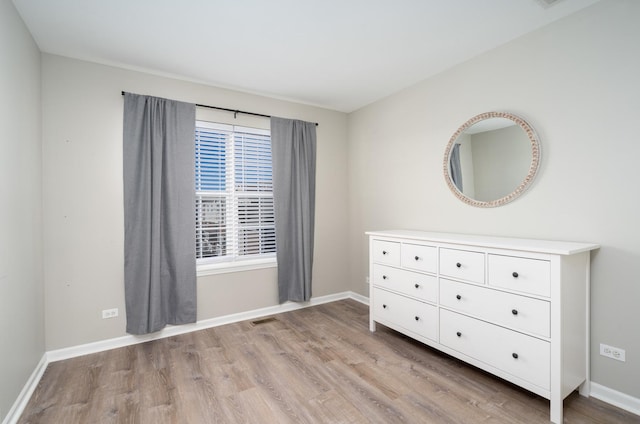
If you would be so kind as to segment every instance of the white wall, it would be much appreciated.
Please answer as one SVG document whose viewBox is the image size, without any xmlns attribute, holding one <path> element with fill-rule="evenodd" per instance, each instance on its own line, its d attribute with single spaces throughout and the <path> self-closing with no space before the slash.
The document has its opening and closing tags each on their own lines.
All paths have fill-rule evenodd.
<svg viewBox="0 0 640 424">
<path fill-rule="evenodd" d="M 343 113 L 106 66 L 43 54 L 43 140 L 45 284 L 46 348 L 52 350 L 125 335 L 123 268 L 122 131 L 123 100 L 121 90 L 131 92 L 318 122 L 316 224 L 313 295 L 320 296 L 348 290 L 348 285 L 346 117 Z M 272 268 L 233 274 L 223 274 L 198 278 L 198 320 L 270 306 L 277 305 L 276 269 Z M 234 121 L 233 114 L 197 109 L 198 118 L 235 122 L 243 125 L 268 126 L 268 120 L 240 116 Z M 101 320 L 101 309 L 118 307 L 121 315 L 116 319 Z"/>
<path fill-rule="evenodd" d="M 42 186 L 41 175 L 40 53 L 10 0 L 0 0 L 0 233 L 0 422 L 4 418 L 44 353 L 43 287 L 42 264 Z"/>
<path fill-rule="evenodd" d="M 640 197 L 635 189 L 638 178 L 637 160 L 640 150 L 637 133 L 640 110 L 640 2 L 636 0 L 606 0 L 349 115 L 349 223 L 352 290 L 366 295 L 367 251 L 364 231 L 400 228 L 593 242 L 603 245 L 592 257 L 592 377 L 595 382 L 635 397 L 640 397 L 640 338 L 637 327 L 640 292 L 639 266 L 640 252 Z M 537 131 L 542 143 L 542 166 L 533 187 L 513 203 L 495 209 L 478 209 L 460 202 L 445 185 L 442 168 L 445 147 L 453 132 L 468 119 L 485 111 L 507 111 L 523 116 Z M 598 355 L 600 342 L 626 349 L 627 357 L 625 364 Z"/>
</svg>

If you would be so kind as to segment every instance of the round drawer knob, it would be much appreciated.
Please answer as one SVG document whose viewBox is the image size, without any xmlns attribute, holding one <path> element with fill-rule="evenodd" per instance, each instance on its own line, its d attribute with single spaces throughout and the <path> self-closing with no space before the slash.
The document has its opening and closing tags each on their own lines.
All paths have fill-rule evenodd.
<svg viewBox="0 0 640 424">
<path fill-rule="evenodd" d="M 518 310 L 514 309 L 512 309 L 512 314 L 514 315 L 518 315 Z"/>
<path fill-rule="evenodd" d="M 456 333 L 457 337 L 461 337 L 462 333 L 460 332 L 458 332 Z"/>
<path fill-rule="evenodd" d="M 461 268 L 462 264 L 461 266 L 461 263 L 457 262 L 456 265 L 457 268 Z"/>
<path fill-rule="evenodd" d="M 383 279 L 386 280 L 388 277 L 385 275 L 383 275 Z"/>
<path fill-rule="evenodd" d="M 456 299 L 459 300 L 461 300 L 461 295 L 457 294 L 459 295 L 456 295 Z"/>
<path fill-rule="evenodd" d="M 512 357 L 515 359 L 518 359 L 519 355 L 516 353 L 512 353 Z"/>
<path fill-rule="evenodd" d="M 517 272 L 513 272 L 512 275 L 514 278 L 518 278 L 519 274 Z"/>
<path fill-rule="evenodd" d="M 414 285 L 416 289 L 417 289 L 421 286 L 417 283 Z"/>
<path fill-rule="evenodd" d="M 387 306 L 388 305 L 384 304 L 382 305 L 385 310 L 387 307 Z"/>
<path fill-rule="evenodd" d="M 420 259 L 419 256 L 415 256 L 414 258 L 416 262 L 417 261 Z"/>
<path fill-rule="evenodd" d="M 386 251 L 382 251 L 383 256 L 384 255 L 387 255 L 388 252 Z"/>
<path fill-rule="evenodd" d="M 418 321 L 419 321 L 419 317 L 417 316 L 415 316 L 415 320 Z"/>
</svg>

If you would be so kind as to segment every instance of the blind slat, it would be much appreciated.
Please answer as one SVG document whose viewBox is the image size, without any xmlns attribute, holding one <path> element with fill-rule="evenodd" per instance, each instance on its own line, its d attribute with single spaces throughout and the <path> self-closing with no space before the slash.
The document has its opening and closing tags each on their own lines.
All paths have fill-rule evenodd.
<svg viewBox="0 0 640 424">
<path fill-rule="evenodd" d="M 249 256 L 272 256 L 275 252 L 275 219 L 274 215 L 270 135 L 264 130 L 253 130 L 243 127 L 237 130 L 227 125 L 197 122 L 195 138 L 196 154 L 196 221 L 196 255 L 199 260 L 234 260 Z"/>
</svg>

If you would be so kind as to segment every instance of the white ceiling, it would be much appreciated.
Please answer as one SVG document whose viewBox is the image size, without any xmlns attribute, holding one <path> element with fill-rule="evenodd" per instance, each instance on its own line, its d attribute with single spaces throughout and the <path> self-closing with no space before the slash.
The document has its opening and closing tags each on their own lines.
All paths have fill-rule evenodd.
<svg viewBox="0 0 640 424">
<path fill-rule="evenodd" d="M 599 0 L 559 0 L 552 6 L 546 6 L 543 0 L 139 0 L 13 0 L 40 49 L 44 52 L 185 79 L 222 87 L 350 112 L 594 3 Z"/>
</svg>

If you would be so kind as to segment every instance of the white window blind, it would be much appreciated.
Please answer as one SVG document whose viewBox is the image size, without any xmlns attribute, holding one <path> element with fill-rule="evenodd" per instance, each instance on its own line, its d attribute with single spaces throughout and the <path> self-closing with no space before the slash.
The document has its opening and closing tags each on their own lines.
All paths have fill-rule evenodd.
<svg viewBox="0 0 640 424">
<path fill-rule="evenodd" d="M 195 174 L 196 198 L 196 256 L 199 264 L 236 261 L 247 259 L 275 257 L 275 226 L 273 200 L 271 147 L 269 130 L 265 130 L 197 121 L 195 138 L 196 148 Z"/>
</svg>

